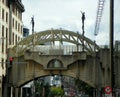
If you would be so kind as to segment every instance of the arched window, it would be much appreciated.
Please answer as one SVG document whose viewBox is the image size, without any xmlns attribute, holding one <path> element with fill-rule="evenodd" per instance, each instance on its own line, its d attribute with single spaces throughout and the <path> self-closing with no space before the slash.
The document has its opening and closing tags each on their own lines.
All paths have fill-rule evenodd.
<svg viewBox="0 0 120 97">
<path fill-rule="evenodd" d="M 56 59 L 52 59 L 51 62 L 50 60 L 47 66 L 49 68 L 62 68 L 63 66 L 62 62 L 60 60 Z"/>
</svg>

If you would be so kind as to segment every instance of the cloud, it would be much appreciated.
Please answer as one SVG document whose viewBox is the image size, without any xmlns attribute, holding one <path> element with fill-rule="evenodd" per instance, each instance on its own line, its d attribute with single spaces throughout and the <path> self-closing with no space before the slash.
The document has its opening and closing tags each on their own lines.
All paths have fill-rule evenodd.
<svg viewBox="0 0 120 97">
<path fill-rule="evenodd" d="M 85 22 L 85 36 L 93 40 L 96 40 L 98 44 L 104 43 L 104 44 L 108 43 L 109 29 L 109 0 L 105 0 L 105 4 L 103 14 L 100 25 L 100 28 L 97 38 L 95 38 L 94 33 L 95 23 L 97 8 L 98 0 L 90 0 L 92 1 L 86 0 L 33 0 L 23 0 L 23 4 L 25 5 L 25 10 L 26 10 L 23 14 L 23 21 L 24 25 L 31 29 L 30 20 L 31 22 L 31 18 L 34 14 L 35 20 L 35 31 L 39 32 L 40 31 L 47 30 L 52 28 L 57 29 L 62 28 L 68 30 L 74 31 L 75 32 L 80 31 L 78 32 L 82 33 L 81 24 L 81 11 L 85 12 L 86 19 Z M 117 21 L 120 21 L 119 15 L 120 16 L 119 10 L 115 10 L 115 31 L 117 35 L 118 34 L 120 34 L 116 32 L 120 32 L 120 22 Z M 119 5 L 120 3 L 120 1 L 119 0 L 115 0 L 115 9 L 120 9 Z M 118 36 L 116 35 L 115 36 L 118 40 Z M 105 38 L 106 37 L 108 38 Z"/>
<path fill-rule="evenodd" d="M 95 37 L 96 39 L 96 43 L 100 45 L 108 45 L 109 43 L 109 34 L 105 33 L 106 32 L 101 32 L 101 34 L 100 34 Z"/>
</svg>

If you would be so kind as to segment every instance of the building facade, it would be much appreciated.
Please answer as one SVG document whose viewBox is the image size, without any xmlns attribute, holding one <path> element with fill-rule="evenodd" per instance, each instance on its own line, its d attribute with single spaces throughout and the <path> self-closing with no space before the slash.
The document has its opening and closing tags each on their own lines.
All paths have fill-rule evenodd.
<svg viewBox="0 0 120 97">
<path fill-rule="evenodd" d="M 3 78 L 6 73 L 6 64 L 8 64 L 7 58 L 8 59 L 10 57 L 9 54 L 8 49 L 12 46 L 16 45 L 18 41 L 20 41 L 23 37 L 23 29 L 22 16 L 22 12 L 24 12 L 24 7 L 21 0 L 0 0 L 0 97 L 2 97 L 2 92 L 3 92 L 2 88 Z"/>
</svg>

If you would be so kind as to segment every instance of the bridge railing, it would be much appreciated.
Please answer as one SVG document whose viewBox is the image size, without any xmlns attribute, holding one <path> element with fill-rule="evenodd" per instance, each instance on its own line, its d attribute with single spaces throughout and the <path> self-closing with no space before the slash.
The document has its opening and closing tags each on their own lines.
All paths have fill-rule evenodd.
<svg viewBox="0 0 120 97">
<path fill-rule="evenodd" d="M 61 55 L 70 55 L 74 52 L 81 52 L 82 51 L 82 47 L 80 46 L 77 47 L 76 45 L 68 45 L 56 46 L 44 45 L 41 45 L 37 46 L 33 47 L 35 48 L 31 47 L 27 48 L 31 50 L 29 51 L 35 52 L 39 52 L 39 54 L 46 55 L 52 55 L 50 54 L 54 55 L 58 55 L 56 54 Z"/>
</svg>

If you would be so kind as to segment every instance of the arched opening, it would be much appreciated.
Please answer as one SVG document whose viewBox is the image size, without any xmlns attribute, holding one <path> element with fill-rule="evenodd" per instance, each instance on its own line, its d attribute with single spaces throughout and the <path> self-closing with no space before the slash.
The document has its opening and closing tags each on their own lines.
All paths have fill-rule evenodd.
<svg viewBox="0 0 120 97">
<path fill-rule="evenodd" d="M 23 96 L 21 97 L 30 97 L 34 95 L 36 96 L 34 97 L 40 97 L 38 96 L 42 97 L 44 95 L 46 97 L 53 97 L 53 95 L 58 95 L 53 93 L 57 91 L 61 92 L 61 95 L 63 95 L 66 97 L 66 96 L 68 97 L 69 96 L 73 97 L 78 96 L 88 97 L 89 95 L 89 97 L 93 96 L 94 88 L 89 85 L 86 83 L 77 78 L 76 78 L 69 76 L 64 75 L 60 76 L 61 75 L 55 75 L 51 76 L 49 75 L 45 75 L 47 76 L 42 76 L 38 78 L 36 78 L 31 82 L 29 84 L 27 83 L 26 85 L 22 86 L 22 94 Z M 64 93 L 62 94 L 61 89 Z M 54 91 L 52 90 L 53 88 L 54 90 Z"/>
<path fill-rule="evenodd" d="M 52 59 L 52 60 L 48 62 L 47 68 L 63 68 L 63 65 L 61 61 L 57 59 Z"/>
</svg>

